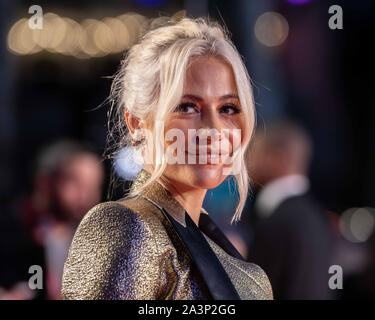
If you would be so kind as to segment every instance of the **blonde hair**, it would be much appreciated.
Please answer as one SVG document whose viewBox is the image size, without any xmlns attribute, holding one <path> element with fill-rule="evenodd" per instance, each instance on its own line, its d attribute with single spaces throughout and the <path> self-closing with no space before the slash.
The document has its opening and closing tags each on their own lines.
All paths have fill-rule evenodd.
<svg viewBox="0 0 375 320">
<path fill-rule="evenodd" d="M 249 178 L 244 156 L 247 147 L 254 130 L 255 122 L 255 111 L 251 81 L 246 68 L 237 50 L 231 41 L 228 32 L 216 22 L 211 21 L 207 18 L 201 18 L 193 19 L 184 17 L 178 21 L 166 18 L 163 24 L 147 31 L 140 39 L 127 53 L 113 81 L 110 98 L 113 104 L 109 116 L 109 142 L 112 148 L 120 149 L 130 144 L 131 136 L 125 122 L 125 107 L 132 116 L 144 121 L 151 119 L 155 121 L 164 120 L 167 115 L 172 112 L 181 99 L 183 92 L 183 87 L 186 69 L 192 57 L 211 56 L 220 58 L 230 64 L 233 70 L 242 111 L 245 117 L 246 128 L 249 132 L 248 139 L 242 142 L 241 167 L 239 174 L 235 175 L 239 196 L 239 201 L 231 222 L 238 221 L 247 198 L 249 183 Z M 141 189 L 160 178 L 166 166 L 166 160 L 159 159 L 156 164 L 149 180 Z M 164 137 L 158 136 L 155 141 L 161 141 Z M 163 135 L 160 131 L 155 135 Z M 131 191 L 129 196 L 134 196 Z M 137 193 L 141 192 L 138 188 Z"/>
</svg>

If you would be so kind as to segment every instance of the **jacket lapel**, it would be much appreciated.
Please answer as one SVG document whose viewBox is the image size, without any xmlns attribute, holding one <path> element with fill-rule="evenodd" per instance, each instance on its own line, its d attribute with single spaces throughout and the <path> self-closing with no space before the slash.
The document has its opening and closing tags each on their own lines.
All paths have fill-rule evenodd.
<svg viewBox="0 0 375 320">
<path fill-rule="evenodd" d="M 228 254 L 240 260 L 244 260 L 242 256 L 227 238 L 224 234 L 211 218 L 210 218 L 208 214 L 201 214 L 199 221 L 199 229 L 204 233 L 213 241 L 218 245 Z"/>
<path fill-rule="evenodd" d="M 218 259 L 201 232 L 191 219 L 189 215 L 185 213 L 186 228 L 167 214 L 168 213 L 163 209 L 163 214 L 173 226 L 175 230 L 183 241 L 207 286 L 214 300 L 240 300 L 238 294 L 228 276 Z"/>
</svg>

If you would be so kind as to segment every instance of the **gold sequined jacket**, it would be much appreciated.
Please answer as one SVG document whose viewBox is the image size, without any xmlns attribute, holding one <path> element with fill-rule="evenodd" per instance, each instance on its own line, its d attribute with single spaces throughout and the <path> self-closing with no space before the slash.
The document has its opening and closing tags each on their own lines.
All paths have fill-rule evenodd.
<svg viewBox="0 0 375 320">
<path fill-rule="evenodd" d="M 206 211 L 202 209 L 198 228 L 179 203 L 157 182 L 153 182 L 136 197 L 127 199 L 102 203 L 91 209 L 82 220 L 74 236 L 64 267 L 62 283 L 62 299 L 135 299 L 139 300 L 172 299 L 213 299 L 217 300 L 254 299 L 273 299 L 271 286 L 267 276 L 259 266 L 244 261 L 240 255 L 209 217 Z M 132 186 L 136 188 L 147 181 L 149 174 L 143 169 Z"/>
</svg>

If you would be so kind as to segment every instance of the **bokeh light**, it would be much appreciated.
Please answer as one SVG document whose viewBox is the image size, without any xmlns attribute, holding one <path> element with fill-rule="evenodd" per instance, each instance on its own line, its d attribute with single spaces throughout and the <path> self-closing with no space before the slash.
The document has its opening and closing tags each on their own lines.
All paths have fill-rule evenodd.
<svg viewBox="0 0 375 320">
<path fill-rule="evenodd" d="M 105 24 L 111 32 L 111 35 L 113 43 L 112 43 L 109 51 L 107 52 L 121 52 L 128 48 L 128 44 L 130 43 L 130 37 L 128 29 L 122 22 L 121 20 L 114 18 L 107 18 L 103 19 L 104 24 Z"/>
<path fill-rule="evenodd" d="M 83 54 L 80 47 L 81 39 L 84 35 L 85 37 L 84 31 L 81 25 L 75 21 L 69 18 L 62 18 L 65 22 L 66 26 L 66 32 L 63 40 L 55 49 L 56 52 L 61 53 L 66 55 L 70 55 L 78 57 L 90 57 Z"/>
<path fill-rule="evenodd" d="M 130 48 L 139 38 L 145 29 L 149 28 L 150 20 L 139 14 L 131 12 L 115 17 L 106 17 L 101 20 L 88 18 L 81 22 L 49 12 L 43 15 L 43 29 L 30 29 L 28 25 L 28 19 L 23 18 L 15 22 L 8 32 L 7 41 L 8 50 L 12 53 L 18 55 L 24 55 L 33 54 L 44 50 L 49 52 L 73 56 L 82 59 L 96 57 L 102 57 L 109 54 L 118 53 L 122 52 Z"/>
<path fill-rule="evenodd" d="M 364 242 L 368 240 L 374 232 L 375 224 L 375 209 L 366 207 L 362 208 L 352 208 L 347 210 L 341 215 L 339 225 L 342 236 L 346 239 L 352 242 L 357 243 Z"/>
<path fill-rule="evenodd" d="M 288 36 L 289 30 L 289 25 L 285 17 L 280 14 L 276 12 L 267 12 L 258 17 L 255 24 L 254 32 L 257 39 L 260 43 L 268 47 L 272 47 L 281 45 L 285 41 Z"/>
<path fill-rule="evenodd" d="M 33 40 L 39 47 L 48 51 L 54 52 L 55 50 L 60 44 L 64 40 L 67 30 L 66 22 L 62 18 L 55 14 L 51 13 L 46 13 L 43 18 L 43 29 L 34 29 L 31 31 Z"/>
<path fill-rule="evenodd" d="M 32 54 L 40 51 L 43 49 L 38 45 L 36 44 L 33 38 L 33 31 L 35 30 L 30 29 L 28 23 L 28 19 L 24 18 L 16 22 L 11 28 L 8 33 L 7 44 L 9 51 L 15 54 L 20 55 Z"/>
</svg>

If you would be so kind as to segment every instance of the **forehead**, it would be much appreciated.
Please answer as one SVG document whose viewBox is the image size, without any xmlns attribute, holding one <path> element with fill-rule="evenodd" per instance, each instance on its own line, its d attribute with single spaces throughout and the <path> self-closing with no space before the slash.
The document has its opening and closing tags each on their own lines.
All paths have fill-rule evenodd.
<svg viewBox="0 0 375 320">
<path fill-rule="evenodd" d="M 231 93 L 237 93 L 236 85 L 234 75 L 230 64 L 217 57 L 198 57 L 191 60 L 186 72 L 184 87 L 184 93 L 189 93 L 198 94 L 202 96 L 219 96 Z"/>
</svg>

